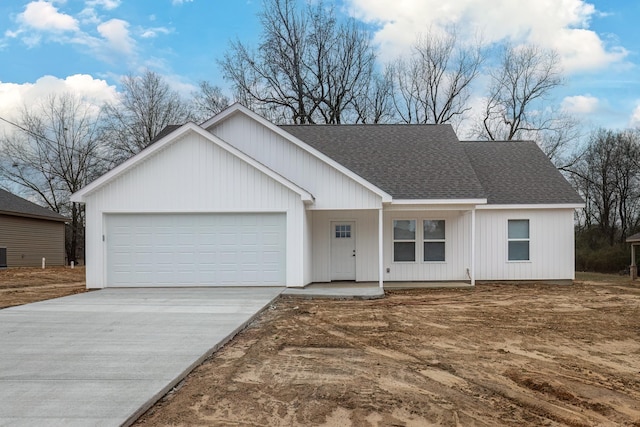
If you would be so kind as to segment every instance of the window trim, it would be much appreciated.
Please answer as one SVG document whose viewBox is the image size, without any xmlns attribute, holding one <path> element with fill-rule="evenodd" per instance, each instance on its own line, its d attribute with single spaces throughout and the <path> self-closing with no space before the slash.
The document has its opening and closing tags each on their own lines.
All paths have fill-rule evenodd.
<svg viewBox="0 0 640 427">
<path fill-rule="evenodd" d="M 398 263 L 403 264 L 412 263 L 416 263 L 418 258 L 417 255 L 417 246 L 418 224 L 418 220 L 414 218 L 392 218 L 391 223 L 392 250 L 392 263 Z M 414 243 L 414 261 L 395 261 L 395 242 L 410 242 Z M 395 239 L 394 233 L 395 225 L 394 225 L 396 221 L 414 221 L 414 239 Z"/>
<path fill-rule="evenodd" d="M 508 263 L 531 263 L 531 222 L 530 218 L 508 218 L 507 221 L 507 238 L 506 257 Z M 528 242 L 528 259 L 509 259 L 509 242 Z M 509 238 L 509 221 L 527 221 L 528 229 L 528 238 Z"/>
<path fill-rule="evenodd" d="M 447 220 L 443 218 L 422 218 L 422 251 L 421 262 L 430 264 L 441 263 L 446 263 L 447 261 L 446 251 L 447 247 L 447 242 L 446 244 L 447 237 L 446 233 L 447 229 Z M 445 233 L 444 238 L 440 239 L 428 239 L 424 238 L 424 225 L 425 221 L 442 221 L 444 224 L 444 229 Z M 424 243 L 444 243 L 444 260 L 425 260 L 426 253 L 424 249 Z"/>
</svg>

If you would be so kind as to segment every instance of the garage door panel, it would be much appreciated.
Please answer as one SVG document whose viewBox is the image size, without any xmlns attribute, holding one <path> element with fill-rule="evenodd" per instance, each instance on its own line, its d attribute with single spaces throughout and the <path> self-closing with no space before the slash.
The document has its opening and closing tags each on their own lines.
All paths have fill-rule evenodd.
<svg viewBox="0 0 640 427">
<path fill-rule="evenodd" d="M 107 242 L 107 286 L 158 286 L 285 285 L 285 214 L 157 214 L 145 215 L 141 214 L 106 216 Z"/>
</svg>

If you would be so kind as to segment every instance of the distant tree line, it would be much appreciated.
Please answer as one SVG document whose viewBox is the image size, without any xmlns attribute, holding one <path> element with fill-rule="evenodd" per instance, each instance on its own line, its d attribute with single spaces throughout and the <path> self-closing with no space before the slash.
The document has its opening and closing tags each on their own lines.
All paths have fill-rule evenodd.
<svg viewBox="0 0 640 427">
<path fill-rule="evenodd" d="M 150 71 L 122 78 L 117 101 L 99 107 L 71 94 L 52 96 L 40 104 L 24 106 L 14 130 L 1 138 L 0 175 L 5 181 L 54 210 L 70 218 L 67 240 L 67 257 L 70 262 L 81 256 L 84 236 L 84 208 L 69 201 L 69 196 L 105 172 L 146 148 L 166 125 L 205 121 L 235 100 L 277 123 L 312 124 L 383 123 L 448 123 L 467 132 L 461 138 L 484 140 L 535 140 L 586 200 L 586 209 L 577 214 L 578 269 L 622 269 L 629 261 L 622 261 L 625 237 L 640 227 L 638 152 L 638 131 L 598 129 L 585 140 L 579 122 L 561 110 L 553 97 L 556 89 L 565 84 L 557 52 L 534 45 L 492 45 L 488 49 L 480 42 L 464 42 L 454 27 L 447 30 L 428 29 L 414 41 L 410 53 L 382 64 L 373 45 L 371 29 L 350 18 L 338 17 L 332 6 L 321 1 L 265 0 L 260 16 L 261 31 L 259 44 L 255 47 L 234 39 L 218 64 L 233 93 L 228 97 L 222 89 L 204 80 L 188 98 L 177 93 L 160 74 Z M 606 252 L 606 263 L 594 254 L 600 251 Z"/>
</svg>

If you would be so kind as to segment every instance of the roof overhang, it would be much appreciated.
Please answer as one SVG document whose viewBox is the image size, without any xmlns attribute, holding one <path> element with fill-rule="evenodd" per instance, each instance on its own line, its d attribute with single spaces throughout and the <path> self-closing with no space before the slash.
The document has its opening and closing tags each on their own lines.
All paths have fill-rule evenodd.
<svg viewBox="0 0 640 427">
<path fill-rule="evenodd" d="M 53 217 L 49 216 L 41 215 L 30 214 L 17 212 L 7 211 L 0 210 L 0 215 L 12 216 L 19 217 L 34 219 L 61 222 L 69 222 L 70 219 L 63 217 Z"/>
<path fill-rule="evenodd" d="M 482 205 L 477 207 L 478 210 L 497 210 L 520 209 L 577 209 L 584 208 L 586 204 L 576 203 L 566 203 L 564 204 L 492 204 Z"/>
<path fill-rule="evenodd" d="M 383 203 L 387 203 L 392 201 L 391 195 L 355 173 L 341 164 L 332 159 L 269 121 L 258 114 L 238 103 L 235 103 L 215 116 L 201 124 L 202 129 L 207 130 L 228 118 L 236 114 L 243 114 L 258 122 L 267 128 L 300 148 L 315 157 L 342 173 L 377 195 L 381 197 Z"/>
<path fill-rule="evenodd" d="M 166 146 L 190 133 L 194 133 L 210 141 L 226 151 L 244 161 L 258 170 L 299 195 L 305 204 L 313 204 L 315 200 L 312 194 L 256 160 L 237 149 L 211 133 L 206 131 L 195 123 L 189 122 L 167 135 L 94 181 L 75 193 L 71 195 L 71 201 L 83 203 L 90 194 L 98 190 L 119 176 L 161 150 Z"/>
</svg>

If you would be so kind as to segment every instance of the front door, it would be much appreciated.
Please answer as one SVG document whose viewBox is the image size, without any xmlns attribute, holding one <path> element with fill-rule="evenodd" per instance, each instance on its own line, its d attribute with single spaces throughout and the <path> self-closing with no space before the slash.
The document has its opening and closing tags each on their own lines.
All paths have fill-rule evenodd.
<svg viewBox="0 0 640 427">
<path fill-rule="evenodd" d="M 356 280 L 356 275 L 355 222 L 331 222 L 331 280 Z"/>
</svg>

